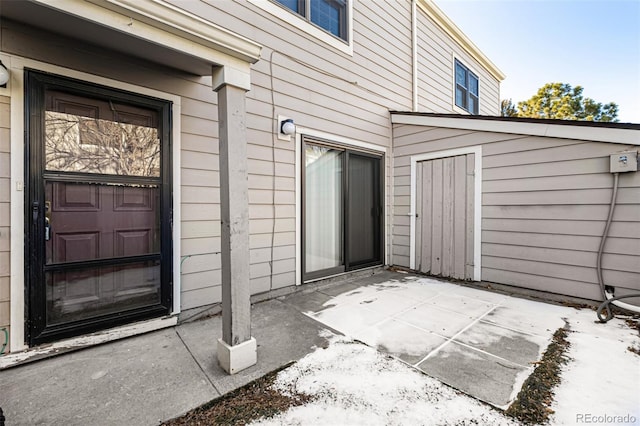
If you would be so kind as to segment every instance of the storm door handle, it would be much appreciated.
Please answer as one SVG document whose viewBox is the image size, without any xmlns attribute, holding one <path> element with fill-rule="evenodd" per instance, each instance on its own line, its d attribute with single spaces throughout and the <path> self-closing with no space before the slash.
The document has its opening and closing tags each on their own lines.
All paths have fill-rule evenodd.
<svg viewBox="0 0 640 426">
<path fill-rule="evenodd" d="M 45 201 L 45 220 L 44 233 L 45 241 L 49 241 L 51 238 L 52 229 L 51 216 L 51 201 Z"/>
<path fill-rule="evenodd" d="M 45 217 L 45 224 L 44 231 L 45 241 L 49 241 L 51 237 L 51 233 L 52 229 L 51 222 L 49 217 Z"/>
</svg>

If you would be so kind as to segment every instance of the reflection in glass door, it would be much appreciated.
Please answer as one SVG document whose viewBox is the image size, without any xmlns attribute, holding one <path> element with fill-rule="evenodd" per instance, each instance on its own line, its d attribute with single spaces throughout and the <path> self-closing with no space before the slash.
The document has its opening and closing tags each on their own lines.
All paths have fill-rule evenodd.
<svg viewBox="0 0 640 426">
<path fill-rule="evenodd" d="M 171 232 L 170 228 L 171 192 L 168 119 L 170 107 L 168 103 L 60 77 L 28 71 L 27 76 L 29 118 L 29 202 L 32 213 L 28 222 L 29 252 L 30 325 L 27 338 L 32 345 L 98 330 L 136 320 L 168 314 L 171 301 Z"/>
<path fill-rule="evenodd" d="M 382 261 L 382 228 L 381 157 L 305 140 L 303 147 L 304 156 L 303 207 L 303 245 L 304 249 L 303 262 L 303 280 L 309 280 L 368 266 L 379 265 Z"/>
</svg>

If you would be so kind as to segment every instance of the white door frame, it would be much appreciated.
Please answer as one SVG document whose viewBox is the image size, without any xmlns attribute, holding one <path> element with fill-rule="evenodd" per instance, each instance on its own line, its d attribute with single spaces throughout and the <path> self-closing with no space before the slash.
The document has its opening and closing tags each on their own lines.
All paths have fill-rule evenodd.
<svg viewBox="0 0 640 426">
<path fill-rule="evenodd" d="M 474 239 L 473 243 L 474 253 L 474 264 L 473 281 L 481 281 L 481 230 L 482 188 L 482 149 L 481 145 L 473 146 L 434 152 L 411 156 L 410 173 L 411 173 L 410 188 L 410 268 L 415 270 L 416 258 L 416 190 L 417 186 L 416 177 L 416 170 L 417 162 L 469 154 L 475 154 L 474 161 L 474 221 L 473 225 L 474 233 Z"/>
</svg>

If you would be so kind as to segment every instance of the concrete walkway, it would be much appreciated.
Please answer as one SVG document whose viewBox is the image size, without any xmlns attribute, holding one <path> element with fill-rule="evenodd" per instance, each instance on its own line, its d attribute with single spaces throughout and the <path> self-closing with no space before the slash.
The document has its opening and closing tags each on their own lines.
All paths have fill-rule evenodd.
<svg viewBox="0 0 640 426">
<path fill-rule="evenodd" d="M 220 316 L 194 322 L 78 351 L 0 371 L 0 404 L 6 418 L 6 425 L 155 425 L 162 421 L 181 415 L 187 411 L 241 386 L 326 344 L 326 340 L 320 336 L 323 326 L 282 301 L 272 300 L 254 305 L 252 309 L 252 333 L 258 343 L 258 365 L 230 377 L 218 366 L 215 349 L 217 339 L 221 337 L 222 329 Z"/>
<path fill-rule="evenodd" d="M 561 312 L 563 308 L 410 275 L 385 271 L 368 277 L 353 279 L 315 289 L 310 286 L 302 292 L 254 305 L 252 309 L 252 334 L 258 341 L 258 365 L 230 377 L 218 366 L 215 353 L 216 341 L 221 335 L 221 320 L 219 316 L 90 348 L 0 371 L 0 403 L 9 425 L 59 424 L 70 425 L 106 425 L 110 424 L 149 425 L 174 417 L 241 386 L 326 344 L 324 331 L 331 329 L 353 337 L 390 354 L 471 395 L 498 406 L 508 405 L 519 385 L 527 376 L 555 330 L 562 325 Z"/>
</svg>

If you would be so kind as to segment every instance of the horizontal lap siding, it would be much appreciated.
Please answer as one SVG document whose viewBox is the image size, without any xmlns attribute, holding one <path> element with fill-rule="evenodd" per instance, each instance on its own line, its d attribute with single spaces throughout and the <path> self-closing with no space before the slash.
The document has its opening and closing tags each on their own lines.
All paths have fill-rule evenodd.
<svg viewBox="0 0 640 426">
<path fill-rule="evenodd" d="M 0 348 L 4 347 L 4 353 L 10 352 L 9 339 L 4 337 L 9 335 L 10 331 L 10 231 L 10 180 L 11 176 L 10 137 L 10 99 L 4 96 L 0 96 Z"/>
<path fill-rule="evenodd" d="M 395 3 L 389 8 L 379 8 L 366 2 L 354 2 L 354 56 L 347 56 L 267 13 L 249 2 L 176 2 L 177 6 L 258 42 L 264 46 L 260 60 L 252 66 L 252 88 L 247 94 L 247 132 L 248 146 L 251 290 L 253 294 L 295 284 L 295 189 L 295 144 L 273 139 L 274 117 L 279 114 L 293 117 L 297 125 L 385 147 L 389 146 L 391 137 L 388 110 L 409 110 L 411 103 L 411 59 L 410 6 L 401 2 Z M 169 90 L 182 96 L 181 242 L 182 310 L 220 301 L 220 204 L 217 110 L 217 95 L 211 90 L 209 78 L 186 78 L 177 82 L 174 77 L 154 71 L 144 84 L 162 90 Z M 392 173 L 389 156 L 385 161 L 388 176 Z M 134 69 L 134 84 L 143 73 Z M 386 187 L 386 195 L 390 198 L 391 188 Z M 391 227 L 389 216 L 386 227 Z"/>
<path fill-rule="evenodd" d="M 248 1 L 226 1 L 172 2 L 179 7 L 264 45 L 260 60 L 252 66 L 252 88 L 247 94 L 247 130 L 248 148 L 251 287 L 253 294 L 295 284 L 295 189 L 295 143 L 273 140 L 274 115 L 292 116 L 299 126 L 389 148 L 391 138 L 388 110 L 410 110 L 412 103 L 411 2 L 391 2 L 382 8 L 372 2 L 354 1 L 353 31 L 354 55 L 350 56 L 338 51 Z M 127 56 L 123 56 L 38 30 L 3 21 L 4 51 L 125 82 L 175 94 L 181 97 L 181 238 L 182 310 L 220 301 L 220 189 L 217 110 L 217 94 L 211 90 L 211 77 L 190 76 Z M 439 43 L 438 76 L 428 83 L 449 93 L 435 110 L 445 112 L 451 110 L 451 59 L 444 61 L 442 51 L 456 50 L 452 42 L 430 23 L 422 32 Z M 471 65 L 481 78 L 481 113 L 497 114 L 497 84 L 489 83 L 479 66 Z M 393 174 L 397 169 L 389 156 L 385 158 L 387 206 L 393 203 Z M 386 219 L 387 236 L 391 233 L 395 218 L 390 207 Z M 487 107 L 495 96 L 495 112 Z M 421 81 L 432 72 L 426 68 Z M 0 199 L 0 213 L 7 211 Z M 391 238 L 387 238 L 387 249 L 391 251 Z M 460 53 L 466 64 L 472 60 Z M 0 189 L 9 186 L 0 179 Z"/>
<path fill-rule="evenodd" d="M 454 72 L 453 67 L 454 57 L 459 60 L 479 77 L 480 106 L 478 111 L 482 115 L 499 115 L 500 106 L 499 82 L 484 68 L 455 42 L 418 7 L 418 64 L 419 110 L 425 112 L 459 112 L 454 107 Z"/>
<path fill-rule="evenodd" d="M 409 266 L 409 214 L 410 157 L 414 155 L 481 144 L 483 149 L 482 252 L 482 280 L 591 299 L 601 299 L 595 269 L 596 259 L 611 200 L 613 177 L 609 170 L 609 154 L 638 147 L 608 143 L 550 138 L 404 125 L 395 125 L 394 130 L 394 195 L 393 262 L 398 265 Z M 603 256 L 604 279 L 607 285 L 618 287 L 621 293 L 631 290 L 640 290 L 640 172 L 620 174 L 617 204 Z"/>
<path fill-rule="evenodd" d="M 408 110 L 411 105 L 411 60 L 410 5 L 399 2 L 384 9 L 365 2 L 354 2 L 354 56 L 347 56 L 246 1 L 207 2 L 176 2 L 177 6 L 258 42 L 264 46 L 260 60 L 251 67 L 252 88 L 246 95 L 247 120 L 251 293 L 255 294 L 295 284 L 296 224 L 295 191 L 295 143 L 274 139 L 274 115 L 293 116 L 297 125 L 388 148 L 392 139 L 388 110 Z M 217 94 L 211 89 L 211 77 L 190 76 L 130 57 L 119 55 L 39 30 L 3 20 L 4 52 L 20 55 L 26 52 L 34 59 L 89 73 L 178 95 L 181 99 L 181 199 L 176 207 L 181 209 L 181 309 L 187 309 L 219 302 L 221 281 L 220 190 Z M 0 178 L 0 221 L 8 220 L 8 179 Z M 0 246 L 3 269 L 9 254 Z M 385 160 L 387 176 L 391 175 L 391 162 L 389 156 Z M 8 285 L 8 278 L 0 277 L 0 290 Z M 0 222 L 0 242 L 5 234 Z M 385 190 L 388 198 L 392 192 L 389 185 Z M 78 48 L 73 50 L 65 48 L 70 44 Z M 391 227 L 389 215 L 387 229 Z"/>
<path fill-rule="evenodd" d="M 219 156 L 216 95 L 204 82 L 200 87 L 191 89 L 188 96 L 182 96 L 181 139 L 181 260 L 181 308 L 185 309 L 219 301 L 221 293 L 220 252 L 221 247 L 220 214 L 220 193 Z"/>
</svg>

